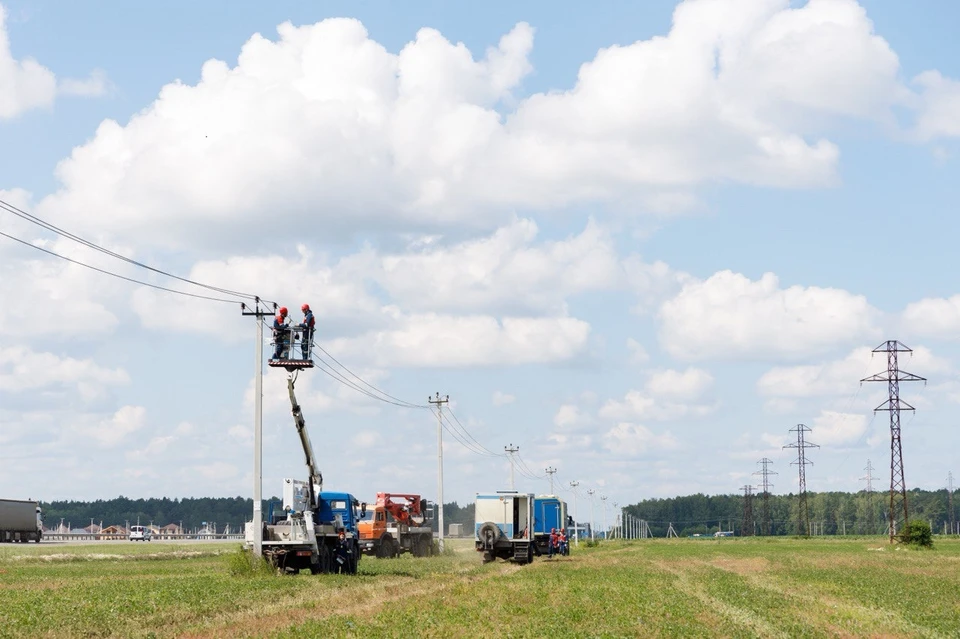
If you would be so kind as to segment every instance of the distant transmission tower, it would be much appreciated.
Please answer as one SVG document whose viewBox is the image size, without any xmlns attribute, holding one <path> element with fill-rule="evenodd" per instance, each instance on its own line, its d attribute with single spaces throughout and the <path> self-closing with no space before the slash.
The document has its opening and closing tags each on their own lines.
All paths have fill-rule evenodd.
<svg viewBox="0 0 960 639">
<path fill-rule="evenodd" d="M 891 475 L 889 525 L 890 544 L 894 542 L 898 523 L 901 523 L 901 529 L 908 523 L 908 511 L 901 443 L 900 410 L 915 410 L 913 406 L 899 399 L 899 381 L 926 381 L 926 379 L 898 369 L 898 353 L 905 352 L 912 353 L 912 350 L 896 340 L 889 340 L 871 352 L 875 353 L 881 352 L 887 354 L 888 366 L 886 371 L 862 379 L 861 383 L 865 381 L 880 382 L 884 381 L 888 383 L 889 399 L 875 409 L 875 412 L 883 410 L 890 412 L 891 450 Z"/>
<path fill-rule="evenodd" d="M 954 534 L 955 524 L 953 502 L 953 477 L 952 472 L 948 472 L 947 485 L 948 509 L 948 517 L 950 534 Z"/>
<path fill-rule="evenodd" d="M 752 536 L 754 533 L 754 525 L 752 501 L 753 499 L 753 486 L 749 485 L 746 485 L 741 488 L 744 492 L 743 518 L 741 530 L 741 536 Z"/>
<path fill-rule="evenodd" d="M 797 432 L 797 442 L 783 446 L 783 448 L 798 448 L 798 460 L 790 465 L 797 464 L 799 468 L 799 498 L 798 529 L 797 534 L 803 536 L 810 536 L 810 531 L 808 510 L 806 494 L 805 465 L 814 463 L 805 459 L 805 447 L 814 447 L 819 448 L 819 446 L 805 441 L 804 433 L 811 430 L 803 424 L 798 424 L 796 428 L 790 429 L 790 432 Z"/>
<path fill-rule="evenodd" d="M 865 480 L 867 483 L 866 492 L 868 519 L 871 527 L 867 534 L 871 534 L 876 523 L 876 519 L 873 497 L 873 489 L 872 482 L 874 478 L 872 474 L 873 469 L 872 464 L 870 459 L 868 459 L 868 463 L 865 469 L 867 473 L 866 477 L 861 477 L 860 480 Z"/>
<path fill-rule="evenodd" d="M 769 475 L 773 475 L 778 474 L 774 471 L 769 470 L 769 466 L 774 462 L 766 458 L 764 458 L 757 463 L 762 465 L 761 470 L 752 474 L 762 476 L 762 482 L 760 487 L 762 491 L 761 498 L 761 517 L 762 521 L 761 528 L 761 535 L 771 535 L 771 517 L 769 500 L 770 494 L 770 488 L 774 485 L 768 480 Z"/>
</svg>

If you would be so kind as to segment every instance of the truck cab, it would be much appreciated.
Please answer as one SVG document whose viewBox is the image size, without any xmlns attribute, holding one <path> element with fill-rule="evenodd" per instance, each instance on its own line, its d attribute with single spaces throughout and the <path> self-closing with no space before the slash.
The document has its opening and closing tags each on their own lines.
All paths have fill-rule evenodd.
<svg viewBox="0 0 960 639">
<path fill-rule="evenodd" d="M 534 497 L 534 541 L 536 554 L 549 554 L 549 541 L 551 530 L 565 531 L 567 518 L 567 503 L 556 495 L 541 494 Z"/>
<path fill-rule="evenodd" d="M 358 506 L 359 502 L 351 494 L 343 492 L 327 492 L 319 492 L 317 501 L 316 522 L 332 523 L 339 529 L 343 529 L 349 538 L 358 538 L 358 530 L 357 525 L 360 519 Z"/>
</svg>

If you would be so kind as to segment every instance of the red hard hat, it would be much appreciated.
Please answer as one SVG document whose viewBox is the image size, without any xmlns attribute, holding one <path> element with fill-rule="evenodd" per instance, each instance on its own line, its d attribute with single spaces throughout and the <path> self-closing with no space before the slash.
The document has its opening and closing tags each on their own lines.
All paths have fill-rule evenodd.
<svg viewBox="0 0 960 639">
<path fill-rule="evenodd" d="M 280 307 L 279 312 L 280 315 L 282 316 L 286 316 L 288 313 L 288 309 L 285 307 Z"/>
<path fill-rule="evenodd" d="M 310 310 L 309 304 L 304 303 L 301 307 L 301 310 L 304 312 Z"/>
</svg>

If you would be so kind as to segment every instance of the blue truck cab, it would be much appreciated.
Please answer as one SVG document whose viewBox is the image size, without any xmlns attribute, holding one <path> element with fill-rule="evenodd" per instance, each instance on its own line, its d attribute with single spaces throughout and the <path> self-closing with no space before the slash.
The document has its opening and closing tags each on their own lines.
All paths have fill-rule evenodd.
<svg viewBox="0 0 960 639">
<path fill-rule="evenodd" d="M 567 503 L 556 495 L 544 495 L 536 495 L 533 501 L 533 535 L 536 554 L 548 554 L 551 529 L 562 531 L 566 530 L 568 518 Z"/>
<path fill-rule="evenodd" d="M 358 538 L 358 532 L 357 523 L 361 518 L 359 501 L 350 493 L 325 491 L 320 493 L 317 498 L 316 523 L 333 524 L 338 530 L 343 529 L 349 537 Z"/>
</svg>

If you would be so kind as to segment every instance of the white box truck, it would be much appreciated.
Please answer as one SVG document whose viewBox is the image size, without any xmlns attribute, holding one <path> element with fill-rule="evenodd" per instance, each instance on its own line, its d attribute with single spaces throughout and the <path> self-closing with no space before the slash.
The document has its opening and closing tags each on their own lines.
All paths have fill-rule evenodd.
<svg viewBox="0 0 960 639">
<path fill-rule="evenodd" d="M 514 491 L 498 491 L 494 493 L 477 493 L 475 504 L 475 543 L 477 551 L 483 553 L 484 564 L 498 558 L 523 564 L 533 561 L 533 514 L 534 494 Z"/>
<path fill-rule="evenodd" d="M 43 533 L 41 509 L 38 502 L 30 500 L 22 500 L 0 499 L 0 542 L 26 542 L 31 541 L 40 542 Z"/>
</svg>

